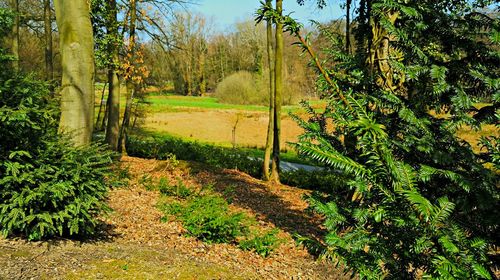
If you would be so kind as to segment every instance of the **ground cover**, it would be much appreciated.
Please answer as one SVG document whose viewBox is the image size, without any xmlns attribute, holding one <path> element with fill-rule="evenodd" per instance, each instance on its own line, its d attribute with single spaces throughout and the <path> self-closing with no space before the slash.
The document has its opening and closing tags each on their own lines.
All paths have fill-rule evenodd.
<svg viewBox="0 0 500 280">
<path fill-rule="evenodd" d="M 307 204 L 302 198 L 308 191 L 290 187 L 268 185 L 241 172 L 209 168 L 197 163 L 162 161 L 125 157 L 122 161 L 123 167 L 128 169 L 131 176 L 129 187 L 113 189 L 108 200 L 113 212 L 107 216 L 102 217 L 103 223 L 100 234 L 94 239 L 85 241 L 55 240 L 47 242 L 26 242 L 19 239 L 0 239 L 0 279 L 156 279 L 160 278 L 167 279 L 349 279 L 330 265 L 316 260 L 304 248 L 297 246 L 292 237 L 294 233 L 319 238 L 323 233 L 320 217 L 306 211 Z M 264 231 L 277 228 L 279 237 L 284 240 L 267 259 L 251 251 L 244 251 L 234 244 L 207 244 L 193 237 L 186 236 L 186 230 L 177 219 L 160 222 L 164 214 L 157 208 L 158 204 L 168 198 L 161 196 L 159 191 L 146 189 L 143 175 L 148 175 L 154 183 L 164 177 L 173 182 L 181 180 L 185 186 L 193 191 L 199 190 L 202 186 L 212 185 L 214 191 L 229 202 L 232 210 L 242 212 L 256 220 L 258 228 Z"/>
</svg>

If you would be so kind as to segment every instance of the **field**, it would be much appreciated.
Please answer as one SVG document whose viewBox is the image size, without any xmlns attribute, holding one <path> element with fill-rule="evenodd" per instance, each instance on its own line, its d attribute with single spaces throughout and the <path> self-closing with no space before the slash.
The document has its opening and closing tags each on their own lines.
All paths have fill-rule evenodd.
<svg viewBox="0 0 500 280">
<path fill-rule="evenodd" d="M 265 144 L 268 121 L 268 110 L 267 106 L 223 104 L 218 102 L 216 98 L 210 97 L 202 97 L 167 95 L 157 95 L 153 93 L 145 99 L 148 104 L 146 108 L 147 113 L 141 121 L 142 128 L 152 132 L 176 136 L 189 141 L 198 141 L 223 146 L 230 147 L 234 145 L 240 148 L 263 148 Z M 285 151 L 290 150 L 289 142 L 296 142 L 298 137 L 303 131 L 289 116 L 290 112 L 301 114 L 300 106 L 284 106 L 282 116 L 282 147 Z M 458 136 L 471 144 L 476 152 L 480 151 L 478 144 L 481 136 L 492 135 L 499 135 L 499 131 L 492 125 L 486 125 L 478 132 L 466 126 L 458 131 Z M 96 93 L 96 109 L 99 107 L 101 88 Z M 312 101 L 312 105 L 321 105 L 321 101 Z M 122 94 L 122 111 L 125 104 L 124 94 Z M 479 107 L 485 104 L 478 104 Z"/>
<path fill-rule="evenodd" d="M 265 146 L 268 121 L 268 108 L 264 106 L 250 105 L 238 105 L 218 103 L 216 98 L 208 97 L 164 96 L 152 96 L 146 100 L 151 104 L 148 116 L 144 119 L 144 128 L 155 131 L 166 133 L 186 139 L 212 143 L 223 146 L 254 147 L 261 148 Z M 288 112 L 299 112 L 300 106 L 284 106 L 282 117 L 282 137 L 281 145 L 285 150 L 288 142 L 296 142 L 298 136 L 302 133 L 302 129 L 289 117 Z"/>
<path fill-rule="evenodd" d="M 224 146 L 229 146 L 233 144 L 233 129 L 235 133 L 234 143 L 240 147 L 264 147 L 266 140 L 266 134 L 268 123 L 268 117 L 266 113 L 262 112 L 254 112 L 248 111 L 240 112 L 232 110 L 208 110 L 206 111 L 192 111 L 161 113 L 156 113 L 148 115 L 145 120 L 144 127 L 148 129 L 160 132 L 165 132 L 169 134 L 187 139 L 213 143 Z M 282 122 L 283 127 L 281 143 L 283 147 L 287 141 L 295 142 L 302 131 L 289 117 L 283 117 Z"/>
</svg>

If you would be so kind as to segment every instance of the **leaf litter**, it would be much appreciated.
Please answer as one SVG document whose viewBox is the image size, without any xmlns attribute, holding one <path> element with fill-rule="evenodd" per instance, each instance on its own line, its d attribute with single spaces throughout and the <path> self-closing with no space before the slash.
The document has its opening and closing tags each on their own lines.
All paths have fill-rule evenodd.
<svg viewBox="0 0 500 280">
<path fill-rule="evenodd" d="M 102 218 L 102 226 L 97 238 L 81 241 L 62 239 L 39 242 L 26 242 L 19 238 L 0 239 L 0 279 L 158 279 L 254 279 L 350 279 L 331 264 L 310 255 L 306 249 L 296 244 L 292 237 L 295 233 L 320 240 L 325 233 L 321 218 L 307 210 L 307 204 L 302 197 L 310 191 L 282 185 L 271 185 L 236 170 L 214 169 L 195 162 L 181 162 L 177 164 L 167 161 L 122 157 L 121 167 L 129 170 L 130 180 L 128 187 L 114 188 L 109 195 L 109 206 L 114 210 Z M 162 223 L 163 213 L 156 207 L 161 197 L 159 191 L 146 189 L 144 182 L 146 177 L 153 184 L 164 178 L 171 182 L 181 182 L 195 192 L 208 185 L 230 202 L 231 209 L 242 212 L 256 220 L 259 230 L 279 229 L 280 245 L 267 259 L 255 253 L 241 250 L 234 244 L 207 244 L 187 235 L 181 223 L 172 218 Z"/>
</svg>

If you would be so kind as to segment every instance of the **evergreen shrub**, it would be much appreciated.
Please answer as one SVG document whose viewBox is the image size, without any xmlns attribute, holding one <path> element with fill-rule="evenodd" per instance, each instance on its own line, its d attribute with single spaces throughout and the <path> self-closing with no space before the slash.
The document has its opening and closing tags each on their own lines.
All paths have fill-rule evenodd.
<svg viewBox="0 0 500 280">
<path fill-rule="evenodd" d="M 31 76 L 10 73 L 6 71 L 0 74 L 0 230 L 5 237 L 14 234 L 21 234 L 31 241 L 56 236 L 84 236 L 94 233 L 98 222 L 97 216 L 108 207 L 104 202 L 108 188 L 106 179 L 111 173 L 112 154 L 96 143 L 87 147 L 74 148 L 66 137 L 58 135 L 57 130 L 59 116 L 57 100 L 52 97 L 44 83 L 36 80 Z"/>
<path fill-rule="evenodd" d="M 216 195 L 202 195 L 192 197 L 187 201 L 185 205 L 178 203 L 173 203 L 165 206 L 164 209 L 167 214 L 175 215 L 183 224 L 190 235 L 206 242 L 223 243 L 234 243 L 237 238 L 247 233 L 247 227 L 244 223 L 246 216 L 242 213 L 234 213 L 229 210 L 229 205 L 223 198 Z"/>
</svg>

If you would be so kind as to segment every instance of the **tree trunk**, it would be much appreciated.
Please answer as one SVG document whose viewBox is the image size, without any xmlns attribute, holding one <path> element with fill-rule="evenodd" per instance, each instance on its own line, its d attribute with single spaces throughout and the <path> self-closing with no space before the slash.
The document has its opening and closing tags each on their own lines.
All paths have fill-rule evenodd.
<svg viewBox="0 0 500 280">
<path fill-rule="evenodd" d="M 99 131 L 105 128 L 104 127 L 102 124 L 103 118 L 101 118 L 101 115 L 104 113 L 102 112 L 108 109 L 107 99 L 105 103 L 105 92 L 107 88 L 107 84 L 104 84 L 103 90 L 102 91 L 100 100 L 99 105 L 99 109 L 95 125 L 94 127 L 95 131 Z M 105 112 L 104 115 L 106 114 Z"/>
<path fill-rule="evenodd" d="M 9 35 L 9 46 L 10 50 L 9 50 L 14 59 L 12 62 L 12 67 L 15 72 L 19 72 L 19 26 L 20 22 L 19 5 L 19 0 L 9 0 L 9 7 L 15 14 L 14 20 L 11 31 Z"/>
<path fill-rule="evenodd" d="M 106 142 L 109 146 L 111 150 L 118 151 L 118 145 L 120 130 L 120 83 L 117 71 L 113 69 L 108 69 L 108 82 L 109 86 L 108 93 L 109 105 L 107 108 L 108 112 L 107 116 L 106 135 Z"/>
<path fill-rule="evenodd" d="M 109 52 L 112 57 L 111 60 L 111 65 L 108 66 L 108 74 L 109 94 L 108 92 L 109 106 L 107 107 L 108 113 L 108 120 L 106 128 L 106 142 L 109 146 L 111 150 L 118 151 L 118 145 L 120 130 L 119 121 L 120 123 L 120 82 L 116 68 L 119 61 L 118 46 L 116 42 L 118 36 L 117 15 L 116 0 L 109 0 L 108 3 L 111 14 L 108 24 L 108 34 L 112 39 L 113 41 L 110 45 Z"/>
<path fill-rule="evenodd" d="M 350 47 L 351 43 L 350 38 L 350 25 L 351 19 L 350 21 L 351 6 L 352 0 L 346 0 L 346 25 L 345 29 L 346 37 L 346 47 L 345 45 L 346 51 L 349 55 L 350 53 Z"/>
<path fill-rule="evenodd" d="M 61 108 L 61 116 L 59 128 L 60 132 L 71 133 L 71 137 L 73 144 L 77 146 L 90 144 L 93 130 L 94 108 L 94 48 L 92 28 L 90 18 L 89 6 L 87 0 L 74 0 L 70 1 L 60 0 L 55 0 L 56 20 L 59 30 L 62 65 Z"/>
<path fill-rule="evenodd" d="M 124 155 L 127 155 L 126 148 L 127 135 L 130 122 L 131 112 L 134 95 L 135 86 L 133 81 L 134 69 L 133 62 L 134 64 L 136 45 L 136 29 L 137 11 L 137 7 L 136 0 L 130 0 L 130 8 L 129 41 L 128 53 L 127 56 L 130 60 L 130 68 L 126 70 L 128 71 L 126 81 L 127 97 L 125 111 L 120 132 L 118 147 L 119 152 L 120 152 Z"/>
<path fill-rule="evenodd" d="M 45 48 L 45 72 L 46 70 L 45 76 L 46 80 L 50 81 L 54 79 L 53 57 L 53 53 L 52 30 L 52 26 L 51 13 L 50 0 L 44 0 L 44 26 Z"/>
<path fill-rule="evenodd" d="M 133 83 L 128 83 L 127 81 L 127 97 L 125 110 L 121 128 L 120 130 L 120 134 L 118 146 L 118 151 L 122 153 L 122 155 L 127 155 L 126 147 L 126 143 L 128 134 L 128 130 L 130 123 L 130 119 L 132 111 L 133 100 L 134 96 L 134 87 Z"/>
<path fill-rule="evenodd" d="M 110 101 L 109 96 L 106 100 L 104 111 L 104 115 L 101 121 L 100 128 L 100 130 L 102 130 L 106 131 L 107 124 L 109 111 L 107 108 L 109 108 L 111 106 L 110 103 L 111 99 Z"/>
<path fill-rule="evenodd" d="M 201 51 L 198 62 L 198 84 L 199 82 L 198 89 L 198 95 L 203 97 L 206 93 L 206 88 L 205 71 L 206 55 L 204 47 L 201 47 Z"/>
<path fill-rule="evenodd" d="M 284 45 L 283 38 L 283 24 L 281 19 L 279 18 L 276 24 L 275 41 L 276 39 L 275 54 L 275 89 L 274 87 L 275 97 L 274 124 L 273 129 L 274 133 L 273 138 L 273 147 L 271 169 L 271 180 L 278 184 L 280 180 L 279 176 L 280 154 L 280 145 L 281 123 L 281 109 L 282 103 L 283 79 L 283 49 Z M 282 17 L 282 6 L 283 0 L 276 0 L 276 9 L 279 16 Z"/>
<path fill-rule="evenodd" d="M 275 75 L 273 61 L 273 24 L 271 21 L 267 21 L 267 50 L 269 69 L 269 121 L 268 126 L 266 143 L 265 150 L 263 168 L 263 176 L 265 180 L 270 180 L 270 173 L 269 169 L 271 152 L 273 143 L 274 125 L 274 109 L 275 105 L 274 88 L 274 79 Z M 272 5 L 272 0 L 266 0 L 266 5 Z"/>
</svg>

